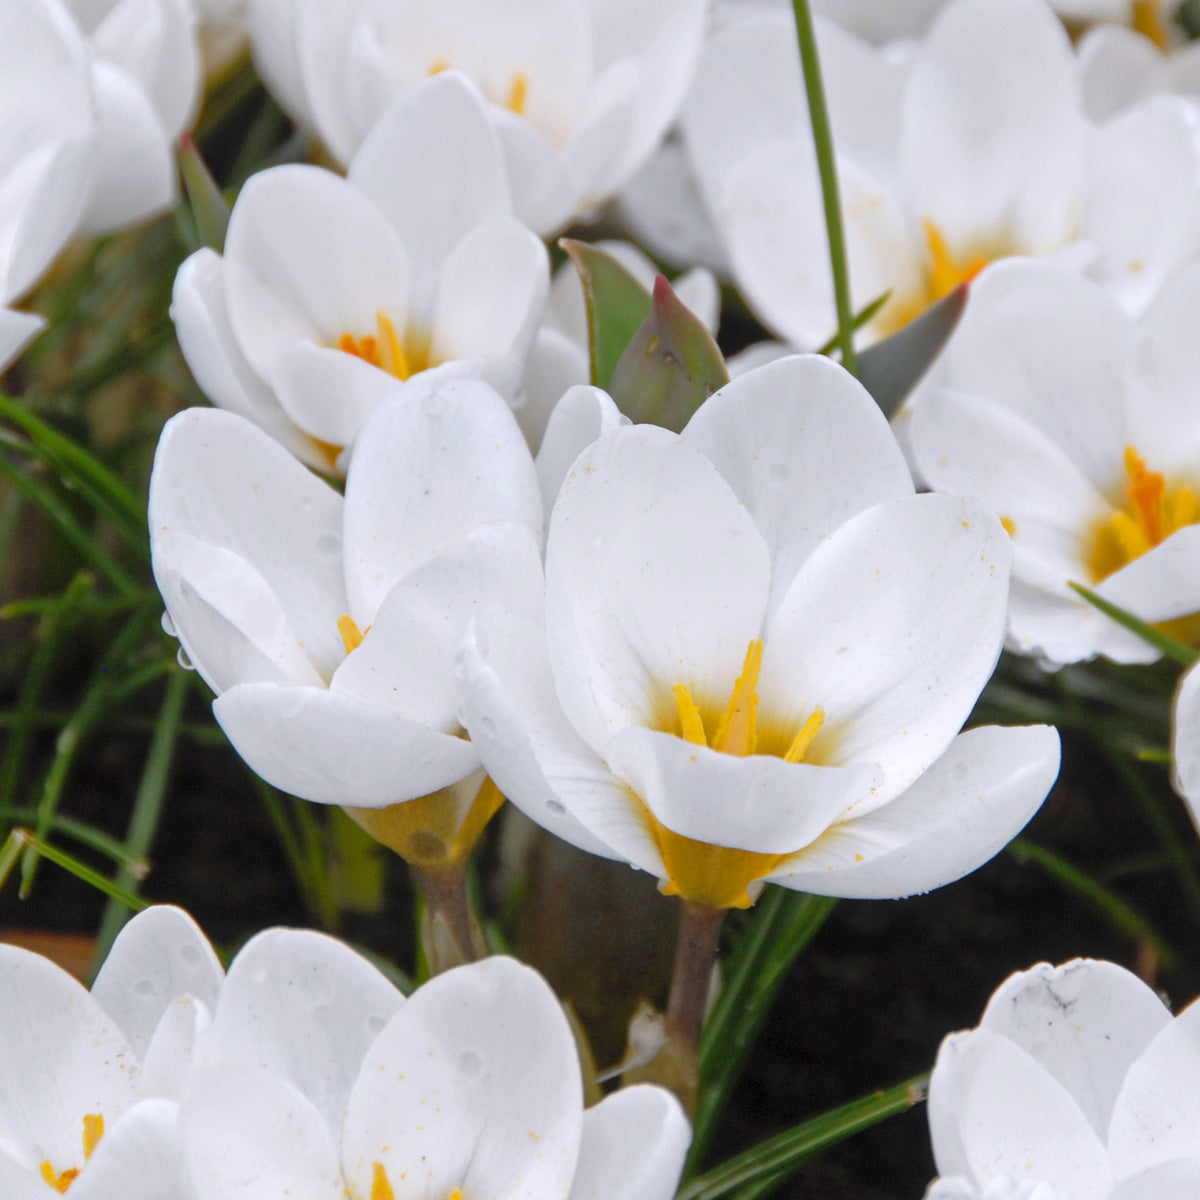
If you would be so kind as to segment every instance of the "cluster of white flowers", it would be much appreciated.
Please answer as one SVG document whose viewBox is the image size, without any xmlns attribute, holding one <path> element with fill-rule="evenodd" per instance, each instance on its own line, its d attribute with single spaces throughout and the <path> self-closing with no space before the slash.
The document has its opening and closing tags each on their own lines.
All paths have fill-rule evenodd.
<svg viewBox="0 0 1200 1200">
<path fill-rule="evenodd" d="M 1184 637 L 1200 609 L 1200 341 L 1200 71 L 1157 5 L 1020 0 L 828 1 L 816 7 L 855 308 L 880 300 L 859 335 L 878 347 L 968 282 L 966 314 L 892 427 L 862 383 L 816 350 L 837 331 L 833 269 L 790 5 L 692 0 L 408 0 L 0 0 L 0 368 L 12 362 L 45 321 L 18 308 L 75 238 L 116 231 L 169 210 L 178 195 L 172 141 L 196 119 L 205 80 L 248 40 L 261 80 L 327 165 L 281 164 L 251 175 L 233 204 L 222 249 L 198 249 L 176 274 L 171 313 L 186 363 L 215 408 L 180 412 L 161 434 L 148 501 L 153 570 L 184 656 L 213 690 L 216 720 L 254 772 L 291 795 L 338 806 L 418 868 L 463 863 L 504 798 L 566 842 L 651 873 L 664 891 L 708 911 L 750 906 L 767 883 L 829 896 L 897 898 L 949 884 L 994 856 L 1030 820 L 1058 775 L 1059 738 L 1048 725 L 963 728 L 1004 647 L 1054 667 L 1095 657 L 1150 662 L 1159 651 L 1084 601 L 1072 583 Z M 446 973 L 406 1000 L 372 967 L 330 938 L 270 930 L 251 941 L 224 976 L 202 935 L 177 910 L 157 910 L 128 926 L 90 996 L 40 959 L 0 946 L 0 1193 L 22 1200 L 71 1186 L 74 1199 L 208 1200 L 280 1196 L 665 1198 L 680 1173 L 687 1124 L 665 1091 L 626 1087 L 584 1114 L 575 1047 L 554 997 L 533 972 L 501 958 Z M 931 1095 L 939 1200 L 1140 1200 L 1197 1194 L 1200 1042 L 1139 983 L 1107 964 L 1083 963 L 1009 980 L 976 1030 L 944 1044 Z M 611 218 L 684 270 L 676 290 L 714 332 L 723 277 L 777 339 L 696 408 L 680 432 L 630 422 L 589 371 L 589 311 L 571 264 L 553 276 L 545 239 L 614 201 Z M 1187 677 L 1177 701 L 1176 785 L 1200 815 L 1200 673 Z M 646 286 L 655 269 L 637 247 L 612 242 L 613 257 Z M 1159 1114 L 1176 1087 L 1188 1095 L 1187 1135 Z M 1073 43 L 1064 22 L 1108 21 Z"/>
</svg>

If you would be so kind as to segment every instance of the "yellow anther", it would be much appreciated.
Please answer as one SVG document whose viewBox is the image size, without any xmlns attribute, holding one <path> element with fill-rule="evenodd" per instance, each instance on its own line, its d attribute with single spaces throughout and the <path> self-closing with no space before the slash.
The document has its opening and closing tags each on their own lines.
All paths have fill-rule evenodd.
<svg viewBox="0 0 1200 1200">
<path fill-rule="evenodd" d="M 1162 50 L 1168 49 L 1170 42 L 1170 35 L 1162 16 L 1162 7 L 1161 0 L 1132 0 L 1131 23 L 1134 29 L 1150 39 Z"/>
<path fill-rule="evenodd" d="M 370 1200 L 395 1200 L 393 1191 L 388 1181 L 384 1167 L 376 1161 L 373 1165 L 373 1174 Z"/>
<path fill-rule="evenodd" d="M 337 628 L 342 637 L 347 654 L 351 653 L 361 645 L 364 639 L 364 633 L 360 631 L 355 621 L 347 614 L 343 614 L 337 618 Z"/>
<path fill-rule="evenodd" d="M 513 76 L 504 106 L 517 115 L 522 115 L 525 110 L 528 86 L 527 77 L 521 72 L 517 72 Z"/>
<path fill-rule="evenodd" d="M 701 745 L 708 745 L 702 717 L 686 685 L 678 684 L 672 689 L 677 705 L 683 738 L 689 742 Z"/>
<path fill-rule="evenodd" d="M 393 322 L 383 310 L 376 310 L 376 334 L 358 337 L 350 333 L 344 333 L 338 338 L 337 348 L 383 370 L 401 380 L 407 379 L 413 372 L 413 364 L 396 332 Z"/>
<path fill-rule="evenodd" d="M 1005 516 L 1001 516 L 1000 521 L 1003 528 L 1010 537 L 1014 536 L 1017 530 L 1017 524 L 1009 517 Z"/>
<path fill-rule="evenodd" d="M 785 762 L 798 763 L 804 760 L 804 756 L 823 724 L 825 716 L 824 710 L 818 707 L 812 713 L 798 732 L 784 755 Z"/>
<path fill-rule="evenodd" d="M 462 1200 L 462 1189 L 455 1187 L 449 1195 L 448 1200 Z"/>
<path fill-rule="evenodd" d="M 65 1194 L 73 1181 L 79 1175 L 79 1168 L 68 1169 L 60 1173 L 54 1171 L 49 1161 L 43 1161 L 40 1165 L 40 1172 L 43 1179 L 50 1187 L 61 1194 Z"/>
<path fill-rule="evenodd" d="M 1129 480 L 1128 494 L 1136 509 L 1150 545 L 1159 545 L 1163 539 L 1163 502 L 1165 495 L 1165 481 L 1162 473 L 1147 471 L 1144 461 L 1131 445 L 1126 448 L 1124 455 L 1125 466 Z"/>
<path fill-rule="evenodd" d="M 428 76 L 432 77 L 445 71 L 450 69 L 451 64 L 448 58 L 442 56 L 434 60 L 430 65 L 428 69 Z"/>
<path fill-rule="evenodd" d="M 74 1167 L 56 1173 L 48 1159 L 39 1164 L 39 1172 L 45 1183 L 60 1194 L 65 1194 L 80 1172 L 80 1168 Z M 88 1114 L 83 1117 L 82 1144 L 84 1160 L 88 1160 L 104 1134 L 104 1122 L 101 1114 Z"/>
<path fill-rule="evenodd" d="M 988 263 L 987 257 L 977 257 L 962 264 L 951 249 L 941 229 L 929 219 L 922 222 L 929 254 L 928 282 L 929 304 L 940 299 L 962 283 L 971 281 Z"/>
<path fill-rule="evenodd" d="M 104 1134 L 104 1123 L 102 1114 L 88 1114 L 83 1119 L 83 1148 L 85 1160 L 89 1158 Z"/>
<path fill-rule="evenodd" d="M 754 754 L 757 743 L 756 729 L 757 683 L 761 667 L 763 646 L 761 639 L 753 639 L 749 645 L 742 673 L 735 684 L 732 696 L 712 741 L 712 749 L 739 756 Z"/>
</svg>

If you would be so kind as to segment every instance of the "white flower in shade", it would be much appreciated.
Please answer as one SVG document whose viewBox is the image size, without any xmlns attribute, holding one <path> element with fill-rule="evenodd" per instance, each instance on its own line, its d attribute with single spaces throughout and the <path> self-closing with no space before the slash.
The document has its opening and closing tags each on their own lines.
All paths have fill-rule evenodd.
<svg viewBox="0 0 1200 1200">
<path fill-rule="evenodd" d="M 928 1114 L 939 1179 L 930 1187 L 927 1200 L 1192 1200 L 1200 1191 L 1200 1008 L 1195 1002 L 1174 1018 L 1151 989 L 1123 968 L 1103 961 L 1075 960 L 1057 968 L 1044 963 L 1009 978 L 991 998 L 978 1028 L 944 1040 L 930 1084 Z"/>
<path fill-rule="evenodd" d="M 854 305 L 861 308 L 890 291 L 891 297 L 862 333 L 867 340 L 889 334 L 993 260 L 1011 255 L 1060 255 L 1107 286 L 1131 312 L 1141 312 L 1173 269 L 1192 255 L 1200 242 L 1200 186 L 1190 107 L 1178 97 L 1130 111 L 1098 128 L 1085 119 L 1074 52 L 1059 21 L 1042 0 L 955 0 L 942 11 L 925 38 L 902 54 L 869 46 L 827 22 L 818 31 L 836 149 Z M 710 41 L 680 124 L 706 202 L 726 242 L 734 278 L 755 312 L 774 333 L 796 347 L 822 345 L 835 328 L 832 284 L 817 167 L 805 113 L 795 36 L 787 13 L 760 12 L 728 25 Z"/>
<path fill-rule="evenodd" d="M 223 257 L 203 249 L 184 262 L 176 279 L 172 311 L 183 352 L 202 389 L 215 403 L 251 418 L 307 462 L 327 470 L 378 403 L 402 379 L 427 372 L 485 378 L 512 398 L 542 315 L 548 284 L 548 258 L 541 242 L 513 218 L 500 147 L 475 90 L 463 77 L 449 72 L 406 95 L 381 119 L 352 162 L 347 180 L 317 167 L 294 165 L 260 171 L 243 188 L 231 215 Z"/>
<path fill-rule="evenodd" d="M 1074 580 L 1149 623 L 1169 622 L 1200 612 L 1200 417 L 1193 400 L 1199 361 L 1192 323 L 1200 295 L 1200 268 L 1190 267 L 1172 280 L 1140 322 L 1134 323 L 1103 289 L 1053 264 L 1012 262 L 995 266 L 975 287 L 963 320 L 937 371 L 941 387 L 930 386 L 915 405 L 908 432 L 917 469 L 934 489 L 977 497 L 1001 517 L 1013 538 L 1014 562 L 1009 618 L 1009 647 L 1058 664 L 1103 654 L 1120 662 L 1151 661 L 1159 652 L 1095 609 L 1068 587 Z M 1174 629 L 1179 636 L 1191 637 L 1191 623 Z"/>
<path fill-rule="evenodd" d="M 1184 800 L 1196 829 L 1200 834 L 1200 672 L 1192 667 L 1181 676 L 1174 700 L 1171 728 L 1172 780 L 1175 789 Z"/>
<path fill-rule="evenodd" d="M 508 162 L 517 216 L 540 234 L 555 232 L 611 196 L 649 155 L 674 117 L 692 75 L 703 29 L 706 0 L 664 0 L 653 5 L 606 0 L 541 0 L 533 4 L 491 0 L 350 0 L 333 7 L 324 0 L 251 0 L 250 17 L 254 54 L 267 86 L 293 118 L 321 139 L 335 160 L 348 163 L 391 99 L 449 67 L 469 75 L 485 95 Z"/>
<path fill-rule="evenodd" d="M 254 426 L 233 414 L 196 408 L 171 419 L 160 438 L 150 490 L 149 508 L 154 572 L 184 652 L 216 694 L 215 717 L 247 764 L 272 784 L 308 800 L 349 806 L 374 835 L 411 860 L 444 856 L 466 826 L 472 842 L 500 800 L 483 782 L 476 748 L 461 735 L 453 670 L 457 645 L 472 614 L 482 604 L 511 605 L 530 616 L 540 607 L 542 502 L 532 460 L 511 412 L 497 394 L 480 381 L 412 381 L 374 413 L 355 448 L 343 498 Z M 371 822 L 393 821 L 395 838 Z"/>
<path fill-rule="evenodd" d="M 719 391 L 699 409 L 681 436 L 647 425 L 610 431 L 579 455 L 558 496 L 549 530 L 545 628 L 496 609 L 480 614 L 463 651 L 464 720 L 495 783 L 535 820 L 572 842 L 653 872 L 670 892 L 717 907 L 746 906 L 765 880 L 824 895 L 893 897 L 928 890 L 960 877 L 994 855 L 1035 812 L 1058 772 L 1058 738 L 1048 727 L 960 729 L 995 664 L 1002 638 L 1010 552 L 1000 523 L 973 500 L 916 495 L 899 447 L 874 402 L 851 377 L 826 359 L 793 357 L 746 374 Z"/>
<path fill-rule="evenodd" d="M 583 289 L 576 266 L 570 260 L 561 266 L 552 279 L 545 315 L 527 364 L 524 383 L 524 402 L 516 414 L 533 450 L 538 449 L 549 413 L 569 387 L 589 383 L 589 338 Z M 720 317 L 720 293 L 714 276 L 703 268 L 692 268 L 671 284 L 682 302 L 695 313 L 706 328 L 715 335 Z M 595 244 L 617 259 L 649 293 L 658 272 L 651 260 L 631 243 L 607 240 Z"/>
<path fill-rule="evenodd" d="M 302 1195 L 313 1200 L 386 1200 L 406 1196 L 598 1200 L 617 1195 L 634 1200 L 668 1200 L 675 1190 L 689 1139 L 688 1124 L 673 1096 L 651 1085 L 623 1089 L 585 1112 L 576 1044 L 558 1002 L 539 974 L 509 959 L 495 958 L 446 972 L 404 999 L 377 971 L 333 939 L 310 933 L 271 929 L 252 940 L 233 963 L 217 1011 L 213 1065 L 201 1072 L 181 1106 L 179 1124 L 184 1159 L 196 1200 L 249 1200 L 253 1195 Z"/>
<path fill-rule="evenodd" d="M 200 931 L 180 909 L 150 909 L 124 927 L 89 994 L 77 981 L 44 958 L 14 947 L 0 945 L 0 1191 L 7 1200 L 39 1200 L 69 1190 L 72 1200 L 187 1200 L 179 1176 L 175 1103 L 188 1083 L 196 1041 L 206 1033 L 222 980 L 221 966 Z"/>
</svg>

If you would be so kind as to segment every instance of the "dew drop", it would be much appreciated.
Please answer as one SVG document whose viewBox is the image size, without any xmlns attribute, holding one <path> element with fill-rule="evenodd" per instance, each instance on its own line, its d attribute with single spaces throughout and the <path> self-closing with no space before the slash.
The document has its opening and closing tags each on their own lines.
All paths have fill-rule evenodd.
<svg viewBox="0 0 1200 1200">
<path fill-rule="evenodd" d="M 182 669 L 189 671 L 196 669 L 193 663 L 182 646 L 178 649 L 176 657 L 178 664 Z"/>
<path fill-rule="evenodd" d="M 495 734 L 495 723 L 492 718 L 485 716 L 480 718 L 479 725 L 481 733 L 485 736 L 490 737 Z"/>
<path fill-rule="evenodd" d="M 180 957 L 187 966 L 192 967 L 198 966 L 202 960 L 202 956 L 200 950 L 195 946 L 190 944 L 186 944 L 180 947 Z"/>
<path fill-rule="evenodd" d="M 770 466 L 769 474 L 771 482 L 776 485 L 782 485 L 790 478 L 790 465 L 783 461 L 777 461 Z"/>
<path fill-rule="evenodd" d="M 968 765 L 964 762 L 957 762 L 952 769 L 952 777 L 956 782 L 960 782 L 966 779 L 969 773 Z"/>
<path fill-rule="evenodd" d="M 132 990 L 135 996 L 141 999 L 149 999 L 155 996 L 157 992 L 157 988 L 152 980 L 148 978 L 144 978 L 137 981 L 134 985 Z"/>
<path fill-rule="evenodd" d="M 341 555 L 342 545 L 342 540 L 339 535 L 331 533 L 323 533 L 316 540 L 316 550 L 319 555 L 326 558 L 333 558 Z"/>
<path fill-rule="evenodd" d="M 366 1021 L 366 1025 L 369 1032 L 373 1035 L 380 1033 L 385 1026 L 387 1022 L 386 1018 L 379 1014 L 374 1013 L 367 1016 Z"/>
<path fill-rule="evenodd" d="M 556 816 L 561 816 L 565 815 L 565 808 L 558 800 L 547 800 L 546 807 L 549 812 Z"/>
<path fill-rule="evenodd" d="M 165 633 L 170 637 L 177 637 L 177 629 L 173 620 L 167 610 L 164 610 L 161 618 L 161 626 Z"/>
<path fill-rule="evenodd" d="M 457 1065 L 460 1073 L 468 1078 L 475 1078 L 480 1074 L 483 1065 L 481 1057 L 476 1051 L 468 1049 L 460 1052 L 457 1058 Z"/>
</svg>

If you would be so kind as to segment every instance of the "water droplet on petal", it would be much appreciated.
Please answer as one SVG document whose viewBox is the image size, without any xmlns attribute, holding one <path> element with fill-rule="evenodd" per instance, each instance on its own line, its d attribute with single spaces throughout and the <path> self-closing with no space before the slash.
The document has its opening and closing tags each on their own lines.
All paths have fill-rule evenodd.
<svg viewBox="0 0 1200 1200">
<path fill-rule="evenodd" d="M 957 782 L 961 782 L 965 780 L 969 773 L 969 766 L 964 762 L 957 762 L 952 769 L 952 777 Z"/>
<path fill-rule="evenodd" d="M 373 1013 L 367 1016 L 366 1023 L 368 1031 L 373 1035 L 380 1033 L 387 1023 L 387 1019 L 381 1015 Z"/>
<path fill-rule="evenodd" d="M 178 650 L 176 656 L 178 664 L 182 669 L 189 671 L 194 670 L 195 666 L 182 646 Z"/>
<path fill-rule="evenodd" d="M 558 800 L 550 800 L 546 802 L 546 807 L 549 812 L 555 816 L 564 816 L 566 811 L 564 806 Z"/>
<path fill-rule="evenodd" d="M 479 724 L 480 731 L 484 736 L 489 737 L 493 736 L 495 732 L 495 722 L 489 717 L 485 716 L 480 719 Z"/>
<path fill-rule="evenodd" d="M 141 999 L 149 999 L 155 996 L 157 992 L 157 988 L 152 980 L 148 978 L 144 978 L 137 981 L 134 985 L 132 990 L 135 996 Z"/>
<path fill-rule="evenodd" d="M 323 533 L 316 540 L 316 550 L 319 555 L 326 558 L 334 558 L 340 556 L 342 549 L 342 540 L 339 535 L 332 533 Z"/>
<path fill-rule="evenodd" d="M 790 475 L 790 467 L 788 463 L 781 461 L 777 461 L 770 466 L 769 474 L 771 482 L 776 485 L 781 485 L 789 479 Z"/>
<path fill-rule="evenodd" d="M 461 1074 L 469 1078 L 477 1077 L 480 1073 L 483 1065 L 481 1057 L 475 1050 L 465 1050 L 460 1052 L 457 1058 L 457 1065 Z"/>
<path fill-rule="evenodd" d="M 170 637 L 177 637 L 177 630 L 173 620 L 167 610 L 164 610 L 161 619 L 161 624 L 163 631 Z"/>
<path fill-rule="evenodd" d="M 202 960 L 202 955 L 199 949 L 195 946 L 191 944 L 184 944 L 180 949 L 180 957 L 187 966 L 192 967 L 198 966 Z"/>
</svg>

